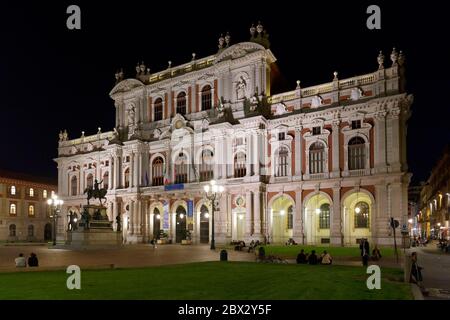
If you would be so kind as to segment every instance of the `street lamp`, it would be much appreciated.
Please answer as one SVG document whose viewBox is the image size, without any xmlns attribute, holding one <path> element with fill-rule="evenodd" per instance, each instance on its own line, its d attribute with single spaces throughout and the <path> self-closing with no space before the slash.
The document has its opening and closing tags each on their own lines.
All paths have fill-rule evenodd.
<svg viewBox="0 0 450 320">
<path fill-rule="evenodd" d="M 221 195 L 224 190 L 224 187 L 216 184 L 216 181 L 212 180 L 211 180 L 209 185 L 205 185 L 204 188 L 206 198 L 211 201 L 212 213 L 212 222 L 211 243 L 210 248 L 211 250 L 215 250 L 215 224 L 214 220 L 215 214 L 215 202 L 219 199 Z"/>
<path fill-rule="evenodd" d="M 63 204 L 63 200 L 58 199 L 57 195 L 55 193 L 51 198 L 47 200 L 48 205 L 50 206 L 52 211 L 53 225 L 53 230 L 52 234 L 53 242 L 53 246 L 57 245 L 56 244 L 56 225 L 58 213 L 60 209 L 59 207 Z"/>
</svg>

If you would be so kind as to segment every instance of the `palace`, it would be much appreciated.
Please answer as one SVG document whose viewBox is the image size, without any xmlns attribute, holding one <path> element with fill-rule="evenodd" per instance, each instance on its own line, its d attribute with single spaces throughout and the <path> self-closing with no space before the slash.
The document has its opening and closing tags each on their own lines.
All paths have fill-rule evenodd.
<svg viewBox="0 0 450 320">
<path fill-rule="evenodd" d="M 385 66 L 384 56 L 380 51 L 373 73 L 340 80 L 336 71 L 331 82 L 302 89 L 298 80 L 295 90 L 271 95 L 271 72 L 276 61 L 263 25 L 250 28 L 251 37 L 248 42 L 231 44 L 229 35 L 219 38 L 218 53 L 199 59 L 193 53 L 191 61 L 176 67 L 169 62 L 167 69 L 154 73 L 142 63 L 137 65 L 135 78 L 124 79 L 123 71 L 116 74 L 117 83 L 109 94 L 114 101 L 116 126 L 113 131 L 86 136 L 70 140 L 65 132 L 60 134 L 57 163 L 59 196 L 64 200 L 64 210 L 78 212 L 85 202 L 84 189 L 97 179 L 107 191 L 107 210 L 111 221 L 121 218 L 124 243 L 138 243 L 162 236 L 178 244 L 189 236 L 193 243 L 209 243 L 211 236 L 211 204 L 202 188 L 213 179 L 226 188 L 216 205 L 214 232 L 216 243 L 228 243 L 234 240 L 257 240 L 283 244 L 291 238 L 301 244 L 357 245 L 361 238 L 368 238 L 370 242 L 385 245 L 394 244 L 389 224 L 391 216 L 403 223 L 407 218 L 408 203 L 407 194 L 410 177 L 406 157 L 406 122 L 410 115 L 411 96 L 404 91 L 404 54 L 394 49 L 390 55 L 389 66 Z M 66 221 L 63 214 L 58 225 L 58 240 L 66 240 Z"/>
</svg>

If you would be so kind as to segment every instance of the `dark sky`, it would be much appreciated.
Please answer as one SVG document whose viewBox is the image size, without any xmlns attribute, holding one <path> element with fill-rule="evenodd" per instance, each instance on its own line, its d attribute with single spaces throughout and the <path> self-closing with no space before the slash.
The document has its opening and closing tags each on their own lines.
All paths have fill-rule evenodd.
<svg viewBox="0 0 450 320">
<path fill-rule="evenodd" d="M 114 72 L 122 66 L 128 76 L 134 76 L 135 63 L 143 59 L 153 72 L 165 69 L 170 59 L 173 66 L 189 61 L 193 52 L 202 57 L 216 52 L 219 33 L 230 31 L 233 43 L 248 40 L 250 23 L 261 20 L 270 35 L 271 49 L 278 60 L 277 64 L 285 80 L 277 90 L 293 90 L 297 79 L 301 79 L 303 87 L 331 81 L 333 71 L 338 70 L 340 79 L 375 71 L 377 67 L 376 58 L 379 50 L 384 50 L 387 61 L 393 46 L 404 52 L 407 60 L 408 92 L 416 96 L 408 129 L 408 159 L 414 182 L 425 179 L 449 139 L 450 127 L 447 123 L 450 115 L 450 103 L 446 101 L 450 87 L 450 59 L 448 19 L 443 1 L 414 2 L 410 1 L 369 2 L 361 1 L 274 1 L 272 7 L 262 1 L 245 1 L 215 2 L 213 8 L 206 2 L 192 1 L 176 4 L 172 1 L 164 1 L 156 7 L 154 1 L 119 1 L 121 2 L 67 1 L 2 1 L 0 5 L 0 128 L 1 146 L 0 168 L 39 175 L 56 177 L 56 165 L 52 160 L 56 155 L 59 130 L 67 128 L 70 138 L 79 137 L 83 129 L 87 135 L 96 132 L 99 125 L 105 132 L 114 126 L 114 105 L 108 94 L 114 84 Z M 71 4 L 78 4 L 81 8 L 82 30 L 73 31 L 66 29 L 66 7 Z M 381 8 L 382 30 L 366 29 L 366 7 L 371 4 L 378 4 Z"/>
</svg>

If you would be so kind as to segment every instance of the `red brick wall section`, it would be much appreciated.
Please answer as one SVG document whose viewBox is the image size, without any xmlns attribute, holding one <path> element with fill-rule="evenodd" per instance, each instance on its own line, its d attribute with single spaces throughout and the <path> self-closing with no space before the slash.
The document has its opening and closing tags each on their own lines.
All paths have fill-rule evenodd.
<svg viewBox="0 0 450 320">
<path fill-rule="evenodd" d="M 216 78 L 214 81 L 214 104 L 213 108 L 218 105 L 218 81 Z"/>
</svg>

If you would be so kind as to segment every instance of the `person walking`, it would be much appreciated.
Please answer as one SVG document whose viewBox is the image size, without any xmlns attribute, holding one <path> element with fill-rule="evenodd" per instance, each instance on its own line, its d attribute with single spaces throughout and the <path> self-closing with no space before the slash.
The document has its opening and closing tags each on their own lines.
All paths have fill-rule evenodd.
<svg viewBox="0 0 450 320">
<path fill-rule="evenodd" d="M 370 248 L 369 243 L 367 239 L 363 238 L 360 243 L 360 248 L 362 260 L 363 266 L 367 266 L 368 264 Z"/>
</svg>

